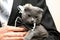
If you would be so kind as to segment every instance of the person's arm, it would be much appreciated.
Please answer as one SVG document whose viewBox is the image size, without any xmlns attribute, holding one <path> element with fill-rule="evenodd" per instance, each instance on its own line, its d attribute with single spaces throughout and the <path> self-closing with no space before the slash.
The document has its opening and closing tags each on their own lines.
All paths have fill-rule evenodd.
<svg viewBox="0 0 60 40">
<path fill-rule="evenodd" d="M 24 26 L 20 27 L 7 26 L 3 26 L 5 27 L 1 27 L 0 30 L 0 40 L 23 40 L 25 35 L 26 35 L 27 31 L 26 33 L 25 30 Z"/>
<path fill-rule="evenodd" d="M 46 2 L 51 14 L 55 23 L 57 29 L 60 33 L 60 17 L 59 19 L 60 15 L 60 10 L 59 12 L 60 8 L 60 0 L 55 0 L 57 1 L 53 0 L 46 0 Z"/>
</svg>

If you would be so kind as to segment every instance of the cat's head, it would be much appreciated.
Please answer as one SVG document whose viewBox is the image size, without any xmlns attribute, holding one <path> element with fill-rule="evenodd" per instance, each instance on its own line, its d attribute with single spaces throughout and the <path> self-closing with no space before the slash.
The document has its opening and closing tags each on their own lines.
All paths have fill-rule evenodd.
<svg viewBox="0 0 60 40">
<path fill-rule="evenodd" d="M 43 11 L 44 10 L 38 7 L 34 6 L 33 6 L 30 4 L 26 4 L 22 6 L 21 5 L 17 6 L 19 7 L 20 13 L 22 13 L 22 18 L 24 22 L 32 24 L 34 22 L 36 22 L 38 25 L 40 22 L 42 17 Z"/>
</svg>

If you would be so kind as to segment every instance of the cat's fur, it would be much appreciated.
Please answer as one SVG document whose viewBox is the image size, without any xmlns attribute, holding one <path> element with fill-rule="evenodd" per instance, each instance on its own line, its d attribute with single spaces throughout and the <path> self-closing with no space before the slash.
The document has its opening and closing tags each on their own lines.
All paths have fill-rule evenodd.
<svg viewBox="0 0 60 40">
<path fill-rule="evenodd" d="M 42 20 L 43 9 L 39 8 L 40 7 L 33 6 L 30 4 L 26 4 L 22 6 L 20 5 L 18 6 L 20 11 L 21 14 L 22 12 L 22 19 L 25 23 L 34 24 L 34 21 L 36 23 L 36 27 L 35 28 L 28 31 L 27 35 L 26 35 L 24 40 L 42 40 L 47 37 L 48 37 L 48 33 L 46 29 L 40 24 L 41 18 Z"/>
</svg>

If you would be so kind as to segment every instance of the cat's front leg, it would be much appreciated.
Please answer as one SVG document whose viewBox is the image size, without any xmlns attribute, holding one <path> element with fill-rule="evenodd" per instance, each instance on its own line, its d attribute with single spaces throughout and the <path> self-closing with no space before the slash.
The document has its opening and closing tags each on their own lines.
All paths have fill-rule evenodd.
<svg viewBox="0 0 60 40">
<path fill-rule="evenodd" d="M 25 40 L 31 40 L 34 35 L 35 31 L 29 30 L 24 39 Z"/>
<path fill-rule="evenodd" d="M 34 35 L 35 37 L 35 39 L 40 40 L 42 40 L 48 37 L 48 33 L 46 29 L 43 27 L 45 26 L 39 25 L 37 26 L 36 26 Z M 33 39 L 34 39 L 34 38 L 33 37 Z"/>
</svg>

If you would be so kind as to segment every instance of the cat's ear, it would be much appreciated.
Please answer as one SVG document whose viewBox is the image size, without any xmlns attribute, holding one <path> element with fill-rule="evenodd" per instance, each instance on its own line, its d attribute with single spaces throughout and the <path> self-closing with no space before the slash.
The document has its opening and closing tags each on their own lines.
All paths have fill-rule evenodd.
<svg viewBox="0 0 60 40">
<path fill-rule="evenodd" d="M 18 5 L 20 6 L 17 6 L 18 11 L 19 9 L 19 13 L 23 13 L 21 12 L 25 9 L 24 8 L 22 5 Z"/>
<path fill-rule="evenodd" d="M 44 10 L 40 8 L 39 8 L 38 12 L 39 14 L 44 12 Z"/>
</svg>

